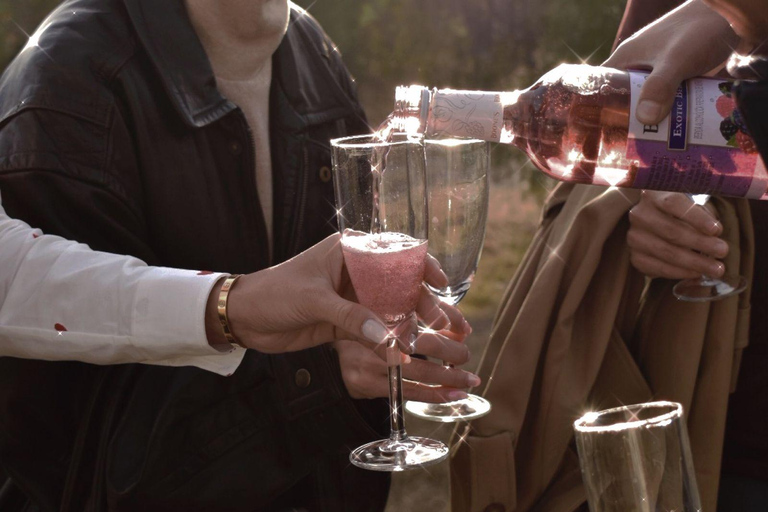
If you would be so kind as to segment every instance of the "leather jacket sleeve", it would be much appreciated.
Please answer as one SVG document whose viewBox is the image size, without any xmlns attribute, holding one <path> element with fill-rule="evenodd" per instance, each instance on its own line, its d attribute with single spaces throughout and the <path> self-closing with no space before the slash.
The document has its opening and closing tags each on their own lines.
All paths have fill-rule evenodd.
<svg viewBox="0 0 768 512">
<path fill-rule="evenodd" d="M 158 259 L 147 242 L 146 223 L 142 212 L 136 205 L 140 204 L 140 188 L 136 182 L 137 172 L 124 162 L 111 163 L 110 151 L 115 147 L 114 134 L 121 129 L 119 116 L 113 116 L 112 127 L 103 127 L 69 115 L 46 109 L 28 109 L 10 118 L 0 131 L 0 150 L 4 163 L 0 169 L 0 188 L 3 194 L 4 205 L 9 216 L 22 219 L 46 233 L 86 243 L 94 250 L 132 255 L 150 264 L 156 264 Z"/>
</svg>

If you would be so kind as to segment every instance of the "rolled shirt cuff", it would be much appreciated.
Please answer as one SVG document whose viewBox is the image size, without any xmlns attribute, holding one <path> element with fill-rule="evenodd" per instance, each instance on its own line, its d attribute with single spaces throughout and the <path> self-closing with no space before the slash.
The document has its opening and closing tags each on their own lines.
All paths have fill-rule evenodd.
<svg viewBox="0 0 768 512">
<path fill-rule="evenodd" d="M 173 349 L 178 356 L 152 361 L 153 365 L 184 366 L 191 365 L 223 375 L 229 375 L 236 370 L 245 354 L 245 349 L 229 345 L 213 347 L 207 340 L 205 325 L 205 312 L 210 292 L 219 280 L 230 274 L 204 271 L 194 271 L 157 267 L 150 267 L 139 281 L 133 303 L 132 316 L 133 335 L 138 340 L 162 340 L 163 345 Z"/>
</svg>

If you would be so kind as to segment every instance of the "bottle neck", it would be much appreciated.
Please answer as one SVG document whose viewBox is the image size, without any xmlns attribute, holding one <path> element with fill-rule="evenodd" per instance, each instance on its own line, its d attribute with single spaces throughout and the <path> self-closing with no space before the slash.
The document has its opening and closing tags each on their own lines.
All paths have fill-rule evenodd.
<svg viewBox="0 0 768 512">
<path fill-rule="evenodd" d="M 525 90 L 516 90 L 512 91 L 499 93 L 502 106 L 503 116 L 504 121 L 499 142 L 507 144 L 514 144 L 515 134 L 512 121 L 510 114 L 511 111 L 519 101 Z"/>
<path fill-rule="evenodd" d="M 427 125 L 432 97 L 434 92 L 423 86 L 400 86 L 396 88 L 395 99 L 395 107 L 392 115 L 391 124 L 394 130 L 411 134 L 419 134 L 426 133 Z"/>
<path fill-rule="evenodd" d="M 511 143 L 514 138 L 511 125 L 508 121 L 506 113 L 509 107 L 518 101 L 522 91 L 498 92 L 473 91 L 444 89 L 429 89 L 419 86 L 398 87 L 396 94 L 395 110 L 393 115 L 397 130 L 422 133 L 430 137 L 463 137 L 498 142 Z"/>
</svg>

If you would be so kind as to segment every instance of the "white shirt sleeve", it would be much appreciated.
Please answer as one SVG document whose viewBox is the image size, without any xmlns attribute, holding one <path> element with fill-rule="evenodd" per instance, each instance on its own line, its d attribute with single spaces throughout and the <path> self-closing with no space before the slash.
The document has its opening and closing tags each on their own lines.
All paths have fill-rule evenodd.
<svg viewBox="0 0 768 512">
<path fill-rule="evenodd" d="M 227 346 L 225 350 L 217 350 L 208 343 L 205 332 L 205 309 L 210 291 L 217 281 L 226 274 L 151 267 L 136 258 L 94 251 L 86 245 L 44 234 L 21 221 L 9 218 L 0 204 L 0 356 L 53 360 L 75 360 L 98 364 L 113 364 L 134 362 L 172 366 L 194 366 L 224 375 L 233 374 L 242 360 L 246 350 Z"/>
</svg>

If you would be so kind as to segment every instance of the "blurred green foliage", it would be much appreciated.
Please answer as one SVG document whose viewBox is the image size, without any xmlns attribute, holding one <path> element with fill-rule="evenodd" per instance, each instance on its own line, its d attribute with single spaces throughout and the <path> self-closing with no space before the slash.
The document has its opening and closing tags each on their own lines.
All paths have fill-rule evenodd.
<svg viewBox="0 0 768 512">
<path fill-rule="evenodd" d="M 297 0 L 299 4 L 317 18 L 343 54 L 345 61 L 358 82 L 360 94 L 372 123 L 379 123 L 391 110 L 396 85 L 416 83 L 428 86 L 493 90 L 508 90 L 527 86 L 546 71 L 561 62 L 578 62 L 583 58 L 596 65 L 608 57 L 626 0 Z"/>
</svg>

